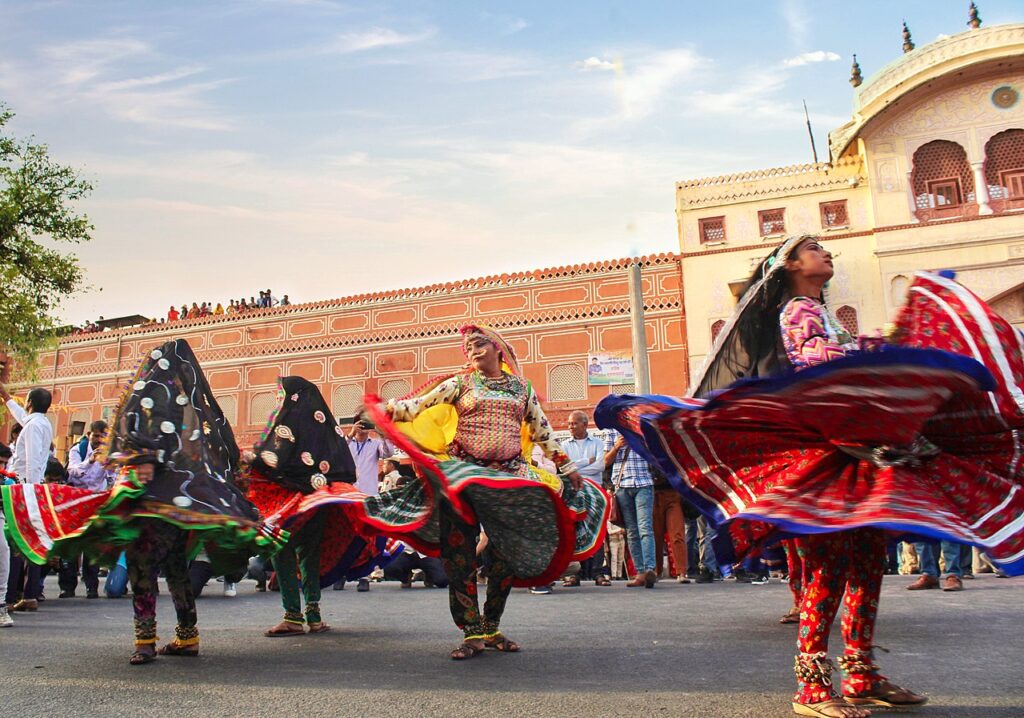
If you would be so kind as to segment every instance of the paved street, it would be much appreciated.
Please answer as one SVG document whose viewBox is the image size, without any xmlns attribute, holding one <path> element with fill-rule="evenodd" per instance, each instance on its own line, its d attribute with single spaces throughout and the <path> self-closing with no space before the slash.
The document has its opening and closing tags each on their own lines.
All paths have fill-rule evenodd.
<svg viewBox="0 0 1024 718">
<path fill-rule="evenodd" d="M 240 585 L 238 598 L 224 598 L 217 583 L 198 601 L 203 653 L 199 659 L 163 658 L 148 666 L 129 667 L 131 610 L 129 600 L 56 600 L 57 586 L 51 578 L 46 593 L 51 597 L 36 614 L 16 614 L 16 627 L 0 631 L 0 715 L 22 718 L 37 716 L 356 716 L 788 716 L 793 679 L 791 668 L 795 627 L 776 623 L 790 601 L 787 587 L 774 581 L 767 587 L 718 583 L 708 586 L 661 583 L 653 590 L 585 586 L 538 597 L 517 589 L 510 599 L 504 629 L 525 647 L 517 656 L 492 653 L 465 663 L 450 662 L 446 653 L 457 643 L 443 590 L 401 590 L 396 583 L 376 584 L 369 594 L 327 591 L 324 598 L 325 617 L 336 629 L 322 636 L 281 639 L 262 638 L 261 631 L 280 616 L 277 593 L 256 594 L 251 580 Z M 932 704 L 913 714 L 933 718 L 1018 718 L 1024 714 L 1022 605 L 1024 581 L 981 576 L 960 593 L 905 592 L 910 577 L 886 577 L 877 638 L 892 653 L 880 655 L 884 671 L 894 679 L 931 696 Z M 172 636 L 173 612 L 166 591 L 160 597 L 161 638 Z"/>
</svg>

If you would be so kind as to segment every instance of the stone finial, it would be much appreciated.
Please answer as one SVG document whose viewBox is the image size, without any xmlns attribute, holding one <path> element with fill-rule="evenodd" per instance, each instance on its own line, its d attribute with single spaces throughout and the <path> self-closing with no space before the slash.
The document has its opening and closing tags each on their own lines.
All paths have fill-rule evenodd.
<svg viewBox="0 0 1024 718">
<path fill-rule="evenodd" d="M 968 25 L 973 29 L 978 29 L 981 25 L 981 20 L 978 9 L 973 0 L 970 4 Z"/>
<path fill-rule="evenodd" d="M 912 40 L 911 33 L 905 20 L 904 19 L 902 26 L 902 31 L 903 43 L 902 47 L 904 53 L 908 53 L 915 49 L 915 45 Z"/>
<path fill-rule="evenodd" d="M 849 79 L 850 84 L 854 87 L 858 87 L 862 84 L 863 80 L 861 69 L 857 60 L 856 53 L 853 56 L 853 62 L 851 68 L 851 75 Z"/>
</svg>

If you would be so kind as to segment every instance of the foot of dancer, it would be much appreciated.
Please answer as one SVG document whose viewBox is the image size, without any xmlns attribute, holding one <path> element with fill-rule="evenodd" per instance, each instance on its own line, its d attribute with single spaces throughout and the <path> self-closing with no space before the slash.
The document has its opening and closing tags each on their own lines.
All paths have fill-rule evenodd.
<svg viewBox="0 0 1024 718">
<path fill-rule="evenodd" d="M 451 660 L 466 660 L 483 654 L 485 647 L 484 639 L 465 639 L 462 644 L 451 651 L 450 656 Z"/>
<path fill-rule="evenodd" d="M 269 637 L 296 636 L 305 634 L 305 629 L 302 620 L 293 620 L 286 618 L 273 627 L 265 631 L 264 636 Z"/>
<path fill-rule="evenodd" d="M 847 702 L 857 705 L 874 705 L 886 707 L 907 707 L 923 705 L 929 699 L 893 684 L 885 677 L 879 673 L 879 666 L 875 664 L 870 653 L 859 651 L 848 653 L 840 657 L 837 662 L 844 675 L 842 683 L 842 693 Z"/>
<path fill-rule="evenodd" d="M 132 665 L 140 665 L 152 662 L 156 659 L 156 651 L 154 643 L 145 643 L 143 644 L 137 644 L 134 652 L 130 657 L 128 662 Z"/>
<path fill-rule="evenodd" d="M 798 681 L 798 691 L 792 702 L 792 708 L 797 715 L 808 716 L 815 718 L 867 718 L 872 714 L 869 710 L 852 705 L 836 694 L 832 682 L 833 665 L 825 652 L 811 654 L 801 653 L 796 657 L 794 668 Z"/>
</svg>

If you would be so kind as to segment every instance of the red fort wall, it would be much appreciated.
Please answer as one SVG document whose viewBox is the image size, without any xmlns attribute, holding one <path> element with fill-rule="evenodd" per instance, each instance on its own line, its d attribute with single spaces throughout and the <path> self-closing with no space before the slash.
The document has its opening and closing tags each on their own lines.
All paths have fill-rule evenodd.
<svg viewBox="0 0 1024 718">
<path fill-rule="evenodd" d="M 653 392 L 681 395 L 688 383 L 680 263 L 678 254 L 661 254 L 466 280 L 446 284 L 353 296 L 244 314 L 125 329 L 64 338 L 55 350 L 42 354 L 35 384 L 51 387 L 58 410 L 52 413 L 59 449 L 67 445 L 73 424 L 110 416 L 123 387 L 144 354 L 171 338 L 184 338 L 192 345 L 242 447 L 252 444 L 273 408 L 276 377 L 295 373 L 317 383 L 337 416 L 350 416 L 365 392 L 376 392 L 386 399 L 402 396 L 433 376 L 459 368 L 464 362 L 457 335 L 458 326 L 470 321 L 493 325 L 509 339 L 519 355 L 525 373 L 546 400 L 547 411 L 555 426 L 562 429 L 570 410 L 590 410 L 610 391 L 632 391 L 632 387 L 587 386 L 587 353 L 631 350 L 627 269 L 632 262 L 641 262 Z"/>
</svg>

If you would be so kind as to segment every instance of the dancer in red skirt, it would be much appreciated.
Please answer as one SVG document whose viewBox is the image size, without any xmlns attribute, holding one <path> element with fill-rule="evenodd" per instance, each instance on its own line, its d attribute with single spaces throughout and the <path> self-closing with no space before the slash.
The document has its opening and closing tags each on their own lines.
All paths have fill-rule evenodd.
<svg viewBox="0 0 1024 718">
<path fill-rule="evenodd" d="M 1024 365 L 1021 336 L 963 287 L 943 275 L 919 274 L 889 340 L 856 340 L 845 331 L 823 301 L 823 287 L 833 274 L 832 257 L 813 236 L 786 241 L 759 266 L 732 320 L 721 333 L 694 383 L 696 396 L 740 380 L 710 398 L 674 400 L 664 397 L 608 397 L 595 412 L 599 425 L 619 428 L 633 447 L 666 472 L 675 487 L 728 534 L 741 557 L 791 535 L 804 569 L 793 709 L 800 715 L 853 718 L 869 715 L 861 705 L 914 706 L 927 699 L 895 685 L 880 674 L 872 653 L 879 589 L 886 564 L 884 529 L 949 539 L 982 547 L 1007 574 L 1024 574 L 1024 449 L 1020 440 L 1024 425 Z M 844 651 L 837 661 L 843 673 L 841 697 L 833 687 L 828 649 L 830 627 L 842 601 L 847 609 L 842 624 Z"/>
</svg>

